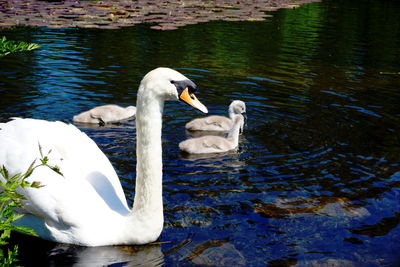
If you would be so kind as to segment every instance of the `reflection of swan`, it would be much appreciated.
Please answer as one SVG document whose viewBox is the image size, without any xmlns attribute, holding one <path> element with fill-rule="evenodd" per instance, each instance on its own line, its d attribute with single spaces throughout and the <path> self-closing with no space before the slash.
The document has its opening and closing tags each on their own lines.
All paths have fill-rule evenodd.
<svg viewBox="0 0 400 267">
<path fill-rule="evenodd" d="M 137 143 L 136 189 L 133 209 L 129 209 L 119 180 L 109 161 L 92 140 L 74 126 L 62 123 L 30 119 L 16 119 L 7 123 L 0 124 L 0 165 L 4 165 L 12 175 L 25 171 L 35 158 L 40 157 L 39 144 L 44 152 L 50 151 L 48 156 L 50 165 L 57 165 L 63 173 L 63 177 L 45 166 L 38 167 L 26 181 L 37 181 L 44 186 L 38 189 L 28 187 L 22 191 L 26 198 L 23 212 L 27 214 L 18 223 L 33 228 L 40 237 L 59 242 L 90 246 L 97 246 L 121 244 L 143 244 L 156 240 L 161 232 L 163 224 L 162 183 L 162 149 L 161 138 L 162 116 L 164 101 L 181 99 L 204 112 L 208 110 L 194 97 L 195 84 L 180 73 L 167 68 L 158 68 L 148 73 L 141 82 L 138 92 L 136 121 Z"/>
<path fill-rule="evenodd" d="M 136 113 L 136 107 L 132 106 L 125 107 L 121 107 L 117 105 L 107 105 L 99 106 L 74 116 L 73 119 L 74 122 L 87 123 L 91 123 L 103 125 L 107 123 L 117 122 L 123 120 L 133 117 Z"/>
<path fill-rule="evenodd" d="M 161 266 L 164 262 L 164 256 L 159 245 L 133 246 L 113 246 L 91 247 L 82 247 L 63 244 L 59 244 L 49 252 L 49 263 L 54 266 L 65 265 L 66 259 L 70 259 L 74 262 L 72 266 L 80 266 L 84 267 L 99 266 L 107 266 L 115 264 L 119 266 Z M 56 260 L 60 258 L 60 262 Z"/>
<path fill-rule="evenodd" d="M 209 135 L 195 138 L 188 139 L 180 143 L 179 146 L 180 150 L 186 153 L 193 154 L 198 154 L 215 153 L 226 152 L 237 148 L 238 146 L 240 129 L 244 121 L 244 117 L 240 114 L 235 114 L 233 120 L 233 125 L 228 134 L 227 138 L 222 137 L 218 136 Z"/>
<path fill-rule="evenodd" d="M 203 163 L 208 163 L 210 167 L 216 168 L 221 161 L 222 159 L 223 165 L 224 167 L 231 167 L 236 166 L 236 163 L 232 164 L 232 166 L 229 165 L 231 164 L 224 161 L 227 160 L 238 160 L 238 153 L 233 150 L 225 152 L 217 153 L 200 154 L 196 154 L 180 153 L 180 157 L 188 161 L 196 162 L 196 164 L 200 162 Z M 240 167 L 244 164 L 239 164 Z M 207 160 L 205 161 L 200 161 L 198 160 Z"/>
<path fill-rule="evenodd" d="M 239 100 L 234 100 L 229 106 L 229 118 L 223 116 L 219 116 L 215 115 L 202 118 L 195 119 L 191 121 L 186 124 L 185 128 L 190 131 L 219 131 L 228 132 L 232 128 L 233 124 L 233 116 L 236 114 L 241 114 L 246 112 L 246 107 L 244 102 Z M 243 123 L 239 129 L 243 130 Z"/>
</svg>

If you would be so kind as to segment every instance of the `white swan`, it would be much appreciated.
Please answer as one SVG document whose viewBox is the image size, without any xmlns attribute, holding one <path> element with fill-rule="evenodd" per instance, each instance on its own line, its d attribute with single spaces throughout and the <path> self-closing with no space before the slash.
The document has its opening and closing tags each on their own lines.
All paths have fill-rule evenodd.
<svg viewBox="0 0 400 267">
<path fill-rule="evenodd" d="M 198 118 L 191 121 L 186 124 L 185 128 L 190 131 L 217 131 L 228 132 L 232 128 L 233 124 L 233 116 L 236 114 L 242 114 L 246 112 L 246 106 L 244 102 L 240 100 L 233 100 L 230 105 L 228 111 L 229 117 L 214 115 L 203 118 Z M 243 131 L 243 125 L 242 123 L 240 130 Z"/>
<path fill-rule="evenodd" d="M 93 108 L 87 111 L 81 113 L 77 115 L 73 116 L 73 121 L 83 123 L 90 123 L 103 125 L 107 123 L 111 123 L 116 122 L 130 118 L 136 115 L 136 107 L 132 106 L 124 107 L 112 104 L 107 104 L 109 105 L 104 105 Z"/>
<path fill-rule="evenodd" d="M 28 179 L 29 182 L 37 181 L 44 186 L 38 189 L 28 188 L 20 191 L 26 198 L 22 212 L 26 214 L 18 223 L 33 228 L 40 237 L 58 242 L 89 246 L 96 246 L 149 243 L 157 239 L 163 227 L 162 176 L 162 151 L 161 132 L 164 101 L 182 99 L 205 113 L 208 109 L 194 97 L 195 84 L 178 72 L 167 68 L 157 68 L 146 75 L 142 80 L 138 91 L 136 120 L 137 148 L 136 187 L 133 208 L 129 208 L 120 182 L 110 162 L 90 138 L 74 126 L 63 123 L 31 119 L 15 119 L 9 122 L 0 124 L 0 166 L 4 165 L 12 175 L 16 173 L 25 172 L 30 164 L 40 156 L 38 145 L 40 143 L 43 153 L 49 151 L 49 164 L 59 166 L 62 176 L 44 166 L 38 167 Z"/>
<path fill-rule="evenodd" d="M 239 134 L 241 126 L 244 121 L 244 117 L 240 114 L 234 114 L 233 117 L 233 125 L 228 134 L 226 138 L 220 136 L 208 135 L 200 137 L 188 139 L 179 143 L 180 150 L 186 153 L 193 154 L 221 153 L 236 149 L 238 147 L 239 139 Z"/>
</svg>

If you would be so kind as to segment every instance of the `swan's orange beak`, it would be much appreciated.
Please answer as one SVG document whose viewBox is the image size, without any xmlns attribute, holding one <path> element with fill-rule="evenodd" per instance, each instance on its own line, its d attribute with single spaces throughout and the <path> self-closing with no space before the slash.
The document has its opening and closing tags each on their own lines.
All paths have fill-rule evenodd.
<svg viewBox="0 0 400 267">
<path fill-rule="evenodd" d="M 188 104 L 204 113 L 208 113 L 208 111 L 207 107 L 200 102 L 193 93 L 190 93 L 188 88 L 187 88 L 183 90 L 184 91 L 180 94 L 179 98 L 184 101 Z"/>
</svg>

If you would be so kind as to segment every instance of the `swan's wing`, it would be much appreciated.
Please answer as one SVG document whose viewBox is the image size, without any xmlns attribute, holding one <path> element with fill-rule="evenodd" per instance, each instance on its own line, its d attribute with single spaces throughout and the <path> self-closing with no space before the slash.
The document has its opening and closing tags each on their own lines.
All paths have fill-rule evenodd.
<svg viewBox="0 0 400 267">
<path fill-rule="evenodd" d="M 100 126 L 104 126 L 106 123 L 100 115 L 92 114 L 91 112 L 90 116 L 93 120 L 91 121 L 95 122 L 94 121 L 100 125 Z"/>
<path fill-rule="evenodd" d="M 37 168 L 27 180 L 31 182 L 37 181 L 44 187 L 37 189 L 31 188 L 21 191 L 29 199 L 25 204 L 25 212 L 31 213 L 46 220 L 63 221 L 73 220 L 79 212 L 85 217 L 92 212 L 84 208 L 94 204 L 96 208 L 102 206 L 106 206 L 118 213 L 128 213 L 128 208 L 121 184 L 110 162 L 93 141 L 89 137 L 74 126 L 59 122 L 52 122 L 30 119 L 16 119 L 7 123 L 0 123 L 0 165 L 4 165 L 11 175 L 25 172 L 36 159 L 36 165 L 40 163 L 41 154 L 39 144 L 43 155 L 49 158 L 48 164 L 59 168 L 62 176 L 45 166 Z"/>
<path fill-rule="evenodd" d="M 106 105 L 102 106 L 96 107 L 90 110 L 90 113 L 91 117 L 98 120 L 100 124 L 104 124 L 111 121 L 115 120 L 116 117 L 120 116 L 121 110 L 121 108 L 115 105 Z"/>
<path fill-rule="evenodd" d="M 184 141 L 179 144 L 179 148 L 183 151 L 192 154 L 215 153 L 225 152 L 229 150 L 230 150 L 229 142 L 224 138 L 219 136 L 202 136 L 204 137 L 192 138 Z"/>
<path fill-rule="evenodd" d="M 230 119 L 222 116 L 212 115 L 214 116 L 210 116 L 203 118 L 196 119 L 186 124 L 186 129 L 196 131 L 229 131 L 232 125 L 232 123 Z"/>
<path fill-rule="evenodd" d="M 232 125 L 232 121 L 229 118 L 221 116 L 210 116 L 206 118 L 205 119 L 205 123 L 208 125 L 213 125 L 213 126 L 221 129 L 222 130 L 226 131 L 230 129 Z"/>
<path fill-rule="evenodd" d="M 212 150 L 212 152 L 224 152 L 229 149 L 229 148 L 225 139 L 221 137 L 217 136 L 204 136 L 206 137 L 201 139 L 203 139 L 201 143 L 203 148 L 206 150 Z"/>
</svg>

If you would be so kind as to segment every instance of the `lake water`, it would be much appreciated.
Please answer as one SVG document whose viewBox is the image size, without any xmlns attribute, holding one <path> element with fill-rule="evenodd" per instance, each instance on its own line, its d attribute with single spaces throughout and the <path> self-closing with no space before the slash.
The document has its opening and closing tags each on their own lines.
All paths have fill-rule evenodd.
<svg viewBox="0 0 400 267">
<path fill-rule="evenodd" d="M 73 115 L 98 105 L 112 103 L 125 106 L 136 103 L 137 88 L 143 75 L 155 67 L 166 66 L 176 69 L 197 83 L 199 88 L 198 97 L 208 107 L 211 114 L 226 115 L 229 103 L 236 98 L 247 103 L 247 120 L 238 151 L 213 157 L 189 158 L 179 154 L 178 143 L 187 137 L 184 128 L 186 122 L 202 115 L 184 105 L 172 102 L 166 104 L 163 128 L 164 188 L 165 226 L 158 245 L 91 248 L 62 245 L 18 235 L 14 242 L 20 246 L 21 263 L 26 266 L 122 266 L 151 265 L 298 266 L 317 266 L 322 263 L 337 266 L 399 266 L 400 262 L 400 41 L 400 5 L 398 1 L 380 0 L 328 1 L 304 5 L 294 10 L 280 10 L 265 22 L 214 22 L 188 26 L 172 31 L 157 31 L 144 24 L 118 30 L 27 28 L 0 31 L 6 38 L 39 43 L 41 48 L 31 52 L 10 55 L 0 59 L 0 121 L 16 116 L 71 122 Z M 131 204 L 134 194 L 135 164 L 135 121 L 128 121 L 120 124 L 101 127 L 77 126 L 91 136 L 114 164 Z"/>
</svg>

